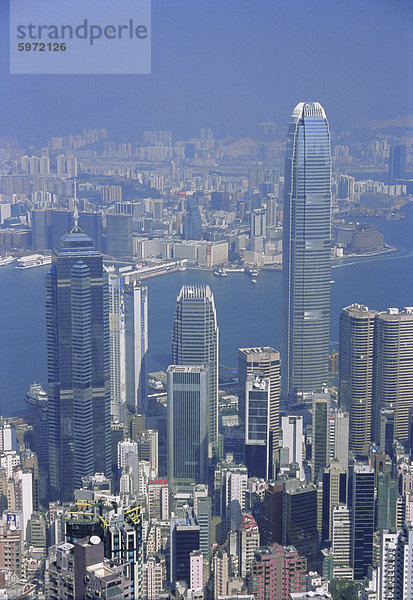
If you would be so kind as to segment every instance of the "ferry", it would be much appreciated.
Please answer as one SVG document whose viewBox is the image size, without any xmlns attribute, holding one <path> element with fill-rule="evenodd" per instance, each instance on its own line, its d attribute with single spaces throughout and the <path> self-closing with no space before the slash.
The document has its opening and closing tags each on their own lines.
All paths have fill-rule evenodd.
<svg viewBox="0 0 413 600">
<path fill-rule="evenodd" d="M 37 406 L 43 404 L 47 401 L 47 394 L 42 387 L 41 384 L 34 383 L 30 385 L 29 391 L 26 394 L 26 401 L 33 406 Z"/>
<path fill-rule="evenodd" d="M 148 387 L 155 390 L 162 390 L 164 389 L 164 385 L 162 381 L 158 379 L 153 378 L 149 378 L 148 381 Z"/>
<path fill-rule="evenodd" d="M 51 264 L 52 260 L 51 256 L 44 255 L 38 254 L 31 255 L 25 256 L 17 260 L 16 269 L 25 269 L 37 267 L 46 265 Z"/>
<path fill-rule="evenodd" d="M 16 258 L 12 256 L 8 256 L 6 253 L 6 256 L 1 258 L 0 259 L 0 266 L 4 266 L 8 265 L 12 263 L 16 260 Z"/>
</svg>

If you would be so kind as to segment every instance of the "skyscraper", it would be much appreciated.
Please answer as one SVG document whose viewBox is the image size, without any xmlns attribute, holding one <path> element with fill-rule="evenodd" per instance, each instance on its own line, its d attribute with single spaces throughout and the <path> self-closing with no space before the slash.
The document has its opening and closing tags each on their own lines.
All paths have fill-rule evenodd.
<svg viewBox="0 0 413 600">
<path fill-rule="evenodd" d="M 185 197 L 186 203 L 186 211 L 183 226 L 184 240 L 202 240 L 201 216 L 199 208 L 199 200 L 198 195 L 187 192 Z"/>
<path fill-rule="evenodd" d="M 314 394 L 313 401 L 313 416 L 312 447 L 312 473 L 314 481 L 322 480 L 323 469 L 329 465 L 329 432 L 328 428 L 329 422 L 330 397 L 327 392 L 322 394 Z"/>
<path fill-rule="evenodd" d="M 409 440 L 409 411 L 413 406 L 413 307 L 407 307 L 400 311 L 396 308 L 390 308 L 385 312 L 379 312 L 376 325 L 377 329 L 376 362 L 374 387 L 375 391 L 375 402 L 373 408 L 374 434 L 374 441 L 378 441 L 380 437 L 380 409 L 394 410 L 394 437 L 405 442 Z"/>
<path fill-rule="evenodd" d="M 269 378 L 265 378 L 260 374 L 256 373 L 252 375 L 248 375 L 246 385 L 246 412 L 245 435 L 245 460 L 248 471 L 250 477 L 261 477 L 265 479 L 271 478 L 270 465 L 271 467 L 270 424 L 269 420 L 270 414 L 270 382 Z"/>
<path fill-rule="evenodd" d="M 62 237 L 61 246 L 52 252 L 52 266 L 46 280 L 46 308 L 48 375 L 50 492 L 51 499 L 71 500 L 74 488 L 81 485 L 81 478 L 96 472 L 104 473 L 109 477 L 111 469 L 109 363 L 109 336 L 107 279 L 103 269 L 102 256 L 93 246 L 92 240 L 78 227 L 77 205 L 75 211 L 75 224 L 71 232 Z"/>
<path fill-rule="evenodd" d="M 350 413 L 349 447 L 354 453 L 367 455 L 372 433 L 372 410 L 374 338 L 376 311 L 371 311 L 365 305 L 353 304 L 342 310 L 340 315 L 339 336 L 339 391 L 340 405 Z"/>
<path fill-rule="evenodd" d="M 382 437 L 381 426 L 382 410 L 393 411 L 392 425 L 395 438 L 406 442 L 409 438 L 409 411 L 413 406 L 413 308 L 407 307 L 402 310 L 391 308 L 384 312 L 373 311 L 362 305 L 354 304 L 342 310 L 340 317 L 340 340 L 339 377 L 340 403 L 350 409 L 350 449 L 357 454 L 367 454 L 370 441 L 379 443 Z"/>
<path fill-rule="evenodd" d="M 148 287 L 140 282 L 132 281 L 125 285 L 125 345 L 126 367 L 126 397 L 127 407 L 130 413 L 141 413 L 145 414 L 147 409 L 146 398 L 146 356 L 148 348 Z"/>
<path fill-rule="evenodd" d="M 210 455 L 217 442 L 218 428 L 218 345 L 219 334 L 214 299 L 209 286 L 195 285 L 184 285 L 181 289 L 177 299 L 172 336 L 172 363 L 176 365 L 205 365 L 208 369 L 208 442 L 210 449 Z"/>
<path fill-rule="evenodd" d="M 123 417 L 123 409 L 126 400 L 125 345 L 125 327 L 124 292 L 125 283 L 123 277 L 112 268 L 107 268 L 108 276 L 109 302 L 109 326 L 110 348 L 110 382 L 111 404 L 111 419 L 121 421 Z"/>
<path fill-rule="evenodd" d="M 391 145 L 389 155 L 389 172 L 388 176 L 389 180 L 388 182 L 390 185 L 395 184 L 397 179 L 401 179 L 405 176 L 406 158 L 406 147 L 404 143 L 400 145 L 392 146 Z"/>
<path fill-rule="evenodd" d="M 284 300 L 283 319 L 284 323 L 283 344 L 283 394 L 293 401 L 305 401 L 313 391 L 318 391 L 327 380 L 328 371 L 329 337 L 330 274 L 331 251 L 330 232 L 331 210 L 331 156 L 329 126 L 324 109 L 318 102 L 300 102 L 294 109 L 288 132 L 285 172 L 284 219 L 283 234 L 283 296 Z"/>
<path fill-rule="evenodd" d="M 297 478 L 304 481 L 305 477 L 303 466 L 303 448 L 304 444 L 303 429 L 303 417 L 301 416 L 281 416 L 282 446 L 280 453 L 280 463 L 281 471 L 287 471 L 294 470 Z"/>
<path fill-rule="evenodd" d="M 270 347 L 252 347 L 238 349 L 239 393 L 239 417 L 241 422 L 245 427 L 246 417 L 246 387 L 247 377 L 255 373 L 261 373 L 265 378 L 269 378 L 270 382 L 270 413 L 269 417 L 270 425 L 270 457 L 272 464 L 279 445 L 279 413 L 280 391 L 280 355 L 278 351 Z M 269 475 L 272 476 L 271 470 Z"/>
<path fill-rule="evenodd" d="M 352 503 L 352 566 L 354 570 L 354 580 L 361 580 L 367 573 L 368 566 L 372 565 L 373 557 L 373 539 L 375 515 L 375 502 L 374 498 L 375 486 L 375 473 L 373 469 L 366 465 L 357 462 L 354 466 L 352 488 L 353 492 Z"/>
<path fill-rule="evenodd" d="M 135 281 L 129 281 L 128 275 L 115 270 L 114 267 L 108 267 L 109 295 L 110 364 L 111 414 L 112 419 L 120 421 L 124 419 L 124 408 L 126 404 L 130 414 L 146 413 L 146 355 L 148 347 L 148 293 L 147 286 Z"/>
<path fill-rule="evenodd" d="M 133 253 L 133 223 L 131 215 L 115 214 L 107 214 L 107 253 L 112 256 L 120 257 L 125 256 L 131 256 Z"/>
<path fill-rule="evenodd" d="M 317 492 L 316 487 L 312 484 L 306 484 L 297 479 L 286 479 L 284 483 L 282 523 L 282 541 L 283 545 L 293 545 L 299 553 L 306 557 L 310 568 L 313 569 L 316 563 L 318 539 L 317 526 Z"/>
<path fill-rule="evenodd" d="M 167 372 L 168 400 L 168 414 L 167 419 L 168 433 L 167 437 L 168 449 L 168 480 L 170 486 L 181 483 L 207 483 L 208 475 L 208 368 L 204 366 L 182 366 L 170 365 Z"/>
<path fill-rule="evenodd" d="M 340 408 L 336 408 L 330 411 L 328 428 L 329 432 L 330 448 L 329 452 L 330 456 L 330 461 L 334 459 L 338 461 L 344 468 L 348 469 L 349 439 L 349 414 Z"/>
<path fill-rule="evenodd" d="M 334 557 L 334 578 L 353 579 L 353 572 L 350 566 L 351 560 L 351 513 L 346 504 L 337 504 L 332 510 L 332 531 L 331 536 L 332 546 L 332 550 Z"/>
<path fill-rule="evenodd" d="M 347 494 L 348 480 L 346 468 L 337 461 L 333 461 L 329 467 L 324 469 L 323 480 L 322 534 L 322 540 L 331 540 L 333 532 L 333 511 L 334 507 L 340 504 L 347 504 L 348 499 Z"/>
<path fill-rule="evenodd" d="M 173 516 L 170 521 L 170 580 L 172 584 L 179 580 L 184 580 L 190 583 L 190 554 L 195 550 L 199 550 L 199 543 L 200 529 L 192 511 L 188 508 L 184 508 L 178 513 Z"/>
</svg>

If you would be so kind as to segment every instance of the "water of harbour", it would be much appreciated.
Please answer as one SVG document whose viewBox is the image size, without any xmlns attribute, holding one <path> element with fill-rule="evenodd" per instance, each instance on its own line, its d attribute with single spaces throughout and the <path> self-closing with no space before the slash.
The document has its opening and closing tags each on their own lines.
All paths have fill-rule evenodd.
<svg viewBox="0 0 413 600">
<path fill-rule="evenodd" d="M 146 280 L 149 288 L 149 344 L 148 371 L 164 370 L 171 361 L 171 333 L 176 297 L 183 284 L 209 284 L 214 294 L 220 331 L 220 363 L 229 366 L 236 366 L 238 348 L 244 346 L 269 345 L 279 348 L 281 341 L 282 313 L 282 279 L 280 271 L 261 271 L 254 286 L 250 277 L 242 273 L 230 273 L 224 278 L 214 276 L 212 271 L 188 270 Z M 0 267 L 0 415 L 9 416 L 23 413 L 27 408 L 25 396 L 30 384 L 37 380 L 46 388 L 47 382 L 45 320 L 45 277 L 49 266 L 17 271 L 13 265 Z M 357 301 L 373 308 L 382 309 L 390 307 L 413 306 L 413 203 L 405 209 L 406 219 L 398 221 L 386 221 L 382 219 L 362 219 L 374 223 L 384 234 L 386 242 L 399 248 L 398 252 L 362 259 L 348 259 L 340 263 L 334 262 L 331 278 L 335 283 L 331 285 L 331 341 L 336 348 L 338 337 L 338 319 L 341 308 Z"/>
</svg>

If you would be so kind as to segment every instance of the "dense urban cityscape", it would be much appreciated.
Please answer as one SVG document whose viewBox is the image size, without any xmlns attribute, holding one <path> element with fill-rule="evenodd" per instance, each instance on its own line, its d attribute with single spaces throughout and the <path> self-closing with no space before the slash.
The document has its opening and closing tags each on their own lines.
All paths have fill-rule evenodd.
<svg viewBox="0 0 413 600">
<path fill-rule="evenodd" d="M 346 118 L 336 122 L 322 93 L 310 95 L 305 86 L 283 119 L 263 115 L 246 134 L 230 135 L 203 115 L 196 133 L 187 137 L 173 127 L 176 103 L 148 128 L 129 125 L 126 136 L 114 124 L 121 109 L 112 105 L 113 120 L 89 119 L 90 126 L 69 130 L 52 110 L 42 135 L 0 127 L 0 526 L 0 599 L 18 600 L 413 600 L 413 121 L 411 116 Z M 37 80 L 50 86 L 56 75 Z"/>
<path fill-rule="evenodd" d="M 271 122 L 259 123 L 256 140 L 219 141 L 208 128 L 197 139 L 173 143 L 171 131 L 146 131 L 139 146 L 111 141 L 106 129 L 51 140 L 44 148 L 21 150 L 13 139 L 2 140 L 1 203 L 1 240 L 4 268 L 45 270 L 48 387 L 33 383 L 26 397 L 32 409 L 23 416 L 2 419 L 0 564 L 10 598 L 267 598 L 409 598 L 413 538 L 411 493 L 413 416 L 413 308 L 377 310 L 355 302 L 341 311 L 338 349 L 329 352 L 329 310 L 332 262 L 396 252 L 371 223 L 370 216 L 403 221 L 412 196 L 413 137 L 381 134 L 361 142 L 352 130 L 331 136 L 324 108 L 317 102 L 300 102 L 294 110 L 288 130 Z M 192 269 L 212 270 L 217 278 L 243 271 L 258 291 L 261 270 L 282 268 L 283 274 L 283 340 L 281 350 L 266 346 L 239 348 L 237 369 L 225 367 L 219 362 L 219 319 L 210 285 L 190 284 Z M 177 297 L 174 318 L 170 325 L 171 363 L 163 372 L 147 373 L 149 292 L 145 279 L 183 270 L 188 280 Z"/>
</svg>

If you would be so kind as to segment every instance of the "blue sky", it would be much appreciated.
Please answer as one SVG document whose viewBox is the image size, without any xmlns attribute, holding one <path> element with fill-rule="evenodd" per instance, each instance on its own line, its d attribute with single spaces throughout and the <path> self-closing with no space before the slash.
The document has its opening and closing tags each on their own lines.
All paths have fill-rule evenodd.
<svg viewBox="0 0 413 600">
<path fill-rule="evenodd" d="M 24 141 L 79 131 L 85 127 L 105 127 L 118 136 L 137 138 L 144 128 L 172 128 L 176 138 L 198 134 L 199 127 L 210 126 L 220 135 L 249 135 L 258 121 L 269 119 L 287 123 L 293 106 L 300 100 L 319 100 L 325 107 L 332 125 L 354 119 L 389 119 L 413 113 L 413 44 L 411 32 L 413 20 L 413 1 L 400 0 L 152 0 L 152 71 L 150 75 L 81 76 L 9 75 L 8 52 L 8 0 L 0 0 L 0 134 L 16 134 Z"/>
</svg>

